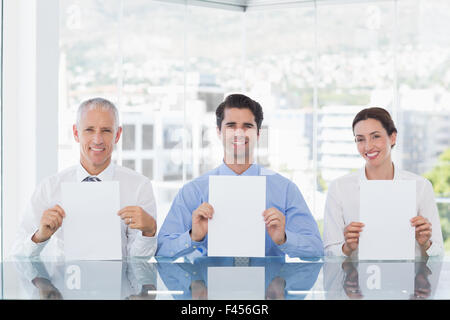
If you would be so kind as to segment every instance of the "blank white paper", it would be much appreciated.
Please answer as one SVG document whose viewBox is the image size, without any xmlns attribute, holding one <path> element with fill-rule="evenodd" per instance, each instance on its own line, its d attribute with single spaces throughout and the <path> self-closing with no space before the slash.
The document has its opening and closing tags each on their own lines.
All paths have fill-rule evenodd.
<svg viewBox="0 0 450 320">
<path fill-rule="evenodd" d="M 416 182 L 412 180 L 370 180 L 360 182 L 360 221 L 366 225 L 360 235 L 358 256 L 360 260 L 408 260 L 415 259 L 415 229 L 411 226 L 410 219 L 417 215 L 416 210 Z"/>
<path fill-rule="evenodd" d="M 209 202 L 214 209 L 213 218 L 208 221 L 208 256 L 257 257 L 265 257 L 265 226 L 264 219 L 262 215 L 265 209 L 266 203 L 266 176 L 209 176 Z"/>
<path fill-rule="evenodd" d="M 120 217 L 117 214 L 120 209 L 119 181 L 103 181 L 101 182 L 86 182 L 62 183 L 62 207 L 66 213 L 66 217 L 63 221 L 64 247 L 65 256 L 66 260 L 122 260 Z"/>
<path fill-rule="evenodd" d="M 208 299 L 213 300 L 265 300 L 265 267 L 208 267 Z"/>
</svg>

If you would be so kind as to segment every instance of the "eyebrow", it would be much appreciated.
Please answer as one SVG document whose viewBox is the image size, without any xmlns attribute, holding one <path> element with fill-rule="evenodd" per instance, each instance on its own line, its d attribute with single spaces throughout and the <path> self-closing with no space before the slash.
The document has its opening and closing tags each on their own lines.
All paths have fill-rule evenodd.
<svg viewBox="0 0 450 320">
<path fill-rule="evenodd" d="M 381 133 L 379 131 L 375 131 L 373 132 L 372 132 L 368 135 L 372 135 L 376 133 Z M 361 136 L 362 137 L 365 135 L 361 135 L 359 134 L 354 136 L 357 136 L 355 137 Z"/>
<path fill-rule="evenodd" d="M 112 127 L 103 127 L 99 128 L 102 130 L 109 129 L 107 130 L 112 130 Z M 96 127 L 94 126 L 89 126 L 84 128 L 85 130 L 88 129 L 93 129 Z"/>
<path fill-rule="evenodd" d="M 228 122 L 226 122 L 225 125 L 233 125 L 237 123 L 233 121 L 232 121 Z M 252 123 L 244 122 L 243 124 L 245 125 L 254 126 L 254 124 Z"/>
</svg>

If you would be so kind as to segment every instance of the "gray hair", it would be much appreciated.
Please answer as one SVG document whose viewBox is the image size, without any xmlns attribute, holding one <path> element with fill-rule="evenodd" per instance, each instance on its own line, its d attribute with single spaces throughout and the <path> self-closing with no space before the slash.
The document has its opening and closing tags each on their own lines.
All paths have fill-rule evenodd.
<svg viewBox="0 0 450 320">
<path fill-rule="evenodd" d="M 116 132 L 119 126 L 119 116 L 118 111 L 116 107 L 113 103 L 106 99 L 98 97 L 95 98 L 89 99 L 81 103 L 79 107 L 78 108 L 76 122 L 77 127 L 79 127 L 79 125 L 83 112 L 84 112 L 88 110 L 98 109 L 111 111 L 114 117 L 114 128 Z"/>
</svg>

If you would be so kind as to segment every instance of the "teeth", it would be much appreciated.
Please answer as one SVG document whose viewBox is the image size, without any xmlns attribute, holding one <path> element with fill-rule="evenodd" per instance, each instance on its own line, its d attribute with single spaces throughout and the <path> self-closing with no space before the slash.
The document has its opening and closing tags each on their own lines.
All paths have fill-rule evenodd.
<svg viewBox="0 0 450 320">
<path fill-rule="evenodd" d="M 103 149 L 91 148 L 93 151 L 103 151 Z"/>
<path fill-rule="evenodd" d="M 376 156 L 378 153 L 379 152 L 375 152 L 373 153 L 369 153 L 371 154 L 367 153 L 367 156 L 372 157 Z"/>
</svg>

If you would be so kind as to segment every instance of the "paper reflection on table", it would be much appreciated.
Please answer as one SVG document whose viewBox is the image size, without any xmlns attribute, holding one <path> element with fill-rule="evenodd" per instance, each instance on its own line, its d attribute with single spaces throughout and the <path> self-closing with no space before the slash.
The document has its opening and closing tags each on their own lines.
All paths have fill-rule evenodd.
<svg viewBox="0 0 450 320">
<path fill-rule="evenodd" d="M 349 259 L 345 259 L 342 263 L 326 263 L 324 267 L 324 287 L 326 291 L 326 299 L 358 299 L 387 300 L 428 299 L 432 298 L 438 283 L 441 269 L 441 262 L 426 259 L 419 261 L 388 261 L 378 262 L 356 261 Z"/>
<path fill-rule="evenodd" d="M 6 287 L 5 291 L 9 299 L 57 299 L 80 300 L 112 300 L 127 299 L 132 300 L 155 299 L 157 287 L 157 270 L 155 264 L 149 264 L 146 260 L 102 261 L 83 261 L 51 262 L 35 259 L 31 260 L 17 260 L 7 265 L 6 276 L 19 279 L 20 286 L 19 290 Z"/>
<path fill-rule="evenodd" d="M 322 262 L 312 263 L 284 263 L 284 257 L 258 258 L 250 258 L 249 267 L 233 266 L 233 258 L 228 257 L 224 258 L 215 257 L 215 258 L 202 257 L 196 259 L 191 263 L 176 263 L 166 262 L 157 264 L 159 274 L 167 289 L 167 294 L 173 293 L 171 298 L 185 300 L 190 299 L 195 300 L 199 299 L 222 300 L 281 299 L 304 299 L 316 282 L 322 266 Z"/>
</svg>

